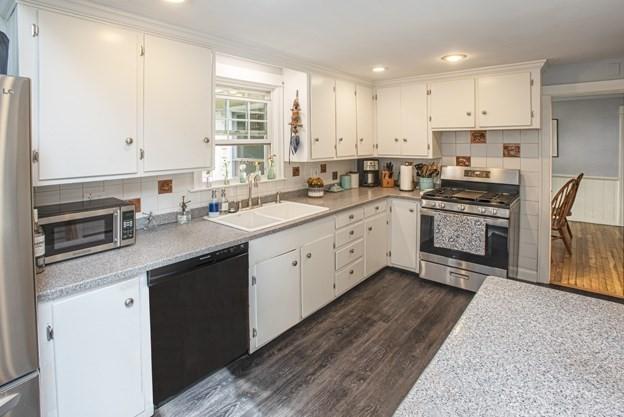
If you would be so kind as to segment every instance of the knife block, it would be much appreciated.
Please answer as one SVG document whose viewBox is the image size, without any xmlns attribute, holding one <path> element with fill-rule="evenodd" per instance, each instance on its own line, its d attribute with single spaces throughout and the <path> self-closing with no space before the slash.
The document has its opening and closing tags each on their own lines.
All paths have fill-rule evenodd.
<svg viewBox="0 0 624 417">
<path fill-rule="evenodd" d="M 390 171 L 382 171 L 382 175 L 381 186 L 384 188 L 391 188 L 395 186 L 395 182 L 393 177 L 393 173 Z"/>
</svg>

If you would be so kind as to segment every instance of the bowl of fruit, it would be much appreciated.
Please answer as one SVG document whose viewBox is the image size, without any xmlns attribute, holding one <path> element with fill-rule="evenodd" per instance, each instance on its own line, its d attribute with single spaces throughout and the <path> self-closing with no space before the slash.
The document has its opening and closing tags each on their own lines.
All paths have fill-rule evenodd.
<svg viewBox="0 0 624 417">
<path fill-rule="evenodd" d="M 319 198 L 324 196 L 324 184 L 323 180 L 319 177 L 311 177 L 307 179 L 308 190 L 308 197 Z"/>
</svg>

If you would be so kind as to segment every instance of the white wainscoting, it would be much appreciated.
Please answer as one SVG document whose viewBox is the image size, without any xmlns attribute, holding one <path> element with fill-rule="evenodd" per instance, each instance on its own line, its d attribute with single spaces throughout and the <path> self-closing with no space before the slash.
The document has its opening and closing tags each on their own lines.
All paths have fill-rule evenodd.
<svg viewBox="0 0 624 417">
<path fill-rule="evenodd" d="M 582 181 L 572 211 L 572 216 L 568 219 L 575 221 L 609 225 L 623 225 L 623 219 L 620 219 L 620 185 L 617 177 L 597 177 L 585 176 Z M 552 196 L 553 195 L 573 176 L 553 174 L 552 181 Z"/>
</svg>

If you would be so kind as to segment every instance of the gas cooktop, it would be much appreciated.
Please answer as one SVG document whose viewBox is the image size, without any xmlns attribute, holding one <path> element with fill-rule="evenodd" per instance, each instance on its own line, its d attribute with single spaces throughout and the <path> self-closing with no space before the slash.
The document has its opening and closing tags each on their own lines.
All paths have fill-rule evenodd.
<svg viewBox="0 0 624 417">
<path fill-rule="evenodd" d="M 510 193 L 476 190 L 465 188 L 443 187 L 441 188 L 425 192 L 421 197 L 425 199 L 461 203 L 474 203 L 482 205 L 508 207 L 518 198 L 519 193 Z"/>
</svg>

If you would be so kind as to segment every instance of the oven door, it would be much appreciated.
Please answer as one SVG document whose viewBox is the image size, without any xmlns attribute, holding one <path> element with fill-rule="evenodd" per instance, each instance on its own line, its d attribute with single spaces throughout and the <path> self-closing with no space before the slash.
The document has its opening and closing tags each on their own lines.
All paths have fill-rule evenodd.
<svg viewBox="0 0 624 417">
<path fill-rule="evenodd" d="M 509 257 L 509 220 L 505 219 L 482 216 L 475 216 L 459 213 L 452 213 L 464 216 L 472 216 L 486 220 L 485 254 L 481 255 L 434 246 L 434 216 L 437 211 L 424 208 L 420 210 L 421 215 L 420 222 L 420 256 L 422 260 L 475 272 L 480 274 L 507 277 Z M 457 233 L 471 233 L 470 229 L 466 231 L 457 230 Z"/>
<path fill-rule="evenodd" d="M 46 263 L 51 263 L 114 248 L 119 246 L 119 208 L 112 208 L 79 213 L 74 213 L 46 218 L 39 220 L 45 235 L 45 255 Z"/>
</svg>

